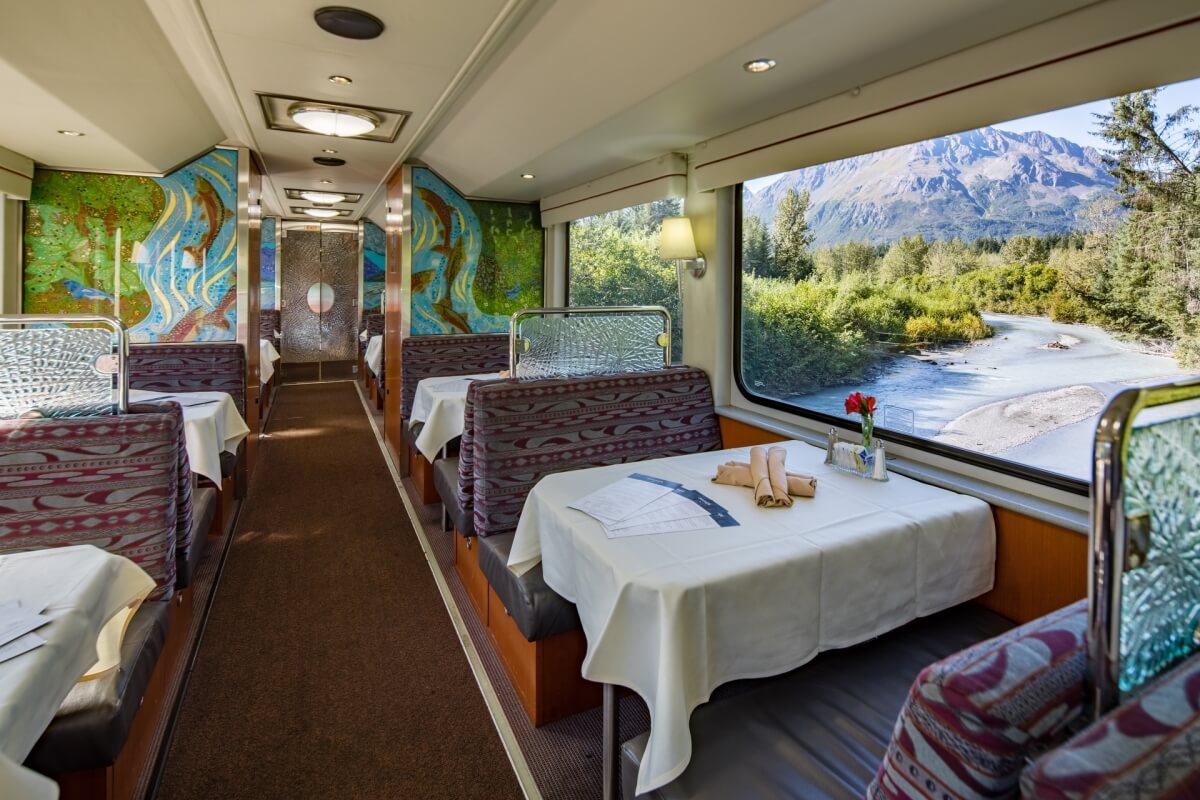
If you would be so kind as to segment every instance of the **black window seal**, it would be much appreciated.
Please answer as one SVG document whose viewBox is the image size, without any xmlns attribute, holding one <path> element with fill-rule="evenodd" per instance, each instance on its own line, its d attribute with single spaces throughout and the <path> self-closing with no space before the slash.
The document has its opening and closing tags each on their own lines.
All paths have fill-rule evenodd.
<svg viewBox="0 0 1200 800">
<path fill-rule="evenodd" d="M 833 426 L 861 431 L 861 424 L 845 418 L 824 413 L 755 393 L 744 382 L 742 368 L 742 255 L 743 183 L 734 185 L 733 222 L 733 267 L 731 279 L 733 372 L 736 386 L 742 395 L 753 403 Z M 1090 483 L 1058 473 L 950 446 L 920 437 L 894 432 L 876 425 L 876 434 L 886 441 L 1012 477 L 1033 482 L 1046 487 L 1085 497 L 1090 494 Z"/>
</svg>

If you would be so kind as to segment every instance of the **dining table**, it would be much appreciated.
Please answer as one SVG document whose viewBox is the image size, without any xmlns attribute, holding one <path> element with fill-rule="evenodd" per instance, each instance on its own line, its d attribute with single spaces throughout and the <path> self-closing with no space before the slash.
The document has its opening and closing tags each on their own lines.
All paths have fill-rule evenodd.
<svg viewBox="0 0 1200 800">
<path fill-rule="evenodd" d="M 8 608 L 42 615 L 50 620 L 32 633 L 45 643 L 0 662 L 0 798 L 54 798 L 59 794 L 56 783 L 21 766 L 73 687 L 83 679 L 96 679 L 115 668 L 126 622 L 155 585 L 147 573 L 130 560 L 87 544 L 0 555 L 0 628 Z"/>
<path fill-rule="evenodd" d="M 224 392 L 159 392 L 144 390 L 129 390 L 129 402 L 134 403 L 153 401 L 174 401 L 182 407 L 187 451 L 192 472 L 206 477 L 219 487 L 222 482 L 220 455 L 223 451 L 236 455 L 239 443 L 251 432 L 231 396 Z"/>
<path fill-rule="evenodd" d="M 281 357 L 274 345 L 269 339 L 260 339 L 260 384 L 265 384 L 269 382 L 275 373 L 275 364 Z"/>
<path fill-rule="evenodd" d="M 492 380 L 500 378 L 502 374 L 493 372 L 474 374 L 431 377 L 419 381 L 409 419 L 410 426 L 423 425 L 416 438 L 415 445 L 425 458 L 432 462 L 449 442 L 462 435 L 464 428 L 465 401 L 468 387 L 473 381 Z"/>
<path fill-rule="evenodd" d="M 364 356 L 364 361 L 367 368 L 373 375 L 378 375 L 382 366 L 383 348 L 383 335 L 372 335 L 368 341 Z"/>
<path fill-rule="evenodd" d="M 629 687 L 647 701 L 652 727 L 637 779 L 638 794 L 665 785 L 684 772 L 692 753 L 689 716 L 719 686 L 732 680 L 766 677 L 796 669 L 825 650 L 851 646 L 990 591 L 994 579 L 995 529 L 990 507 L 981 500 L 889 473 L 886 483 L 842 472 L 824 462 L 825 450 L 799 441 L 784 442 L 787 470 L 817 477 L 815 497 L 795 498 L 791 507 L 757 507 L 752 489 L 712 483 L 718 464 L 751 461 L 748 447 L 556 473 L 541 479 L 529 494 L 511 548 L 509 568 L 519 573 L 540 562 L 546 585 L 576 605 L 588 644 L 581 675 L 604 685 L 604 733 L 605 795 L 615 792 L 617 739 L 614 685 Z M 732 518 L 735 523 L 613 538 L 596 518 L 570 507 L 597 490 L 636 473 L 644 480 L 670 482 L 698 492 Z"/>
</svg>

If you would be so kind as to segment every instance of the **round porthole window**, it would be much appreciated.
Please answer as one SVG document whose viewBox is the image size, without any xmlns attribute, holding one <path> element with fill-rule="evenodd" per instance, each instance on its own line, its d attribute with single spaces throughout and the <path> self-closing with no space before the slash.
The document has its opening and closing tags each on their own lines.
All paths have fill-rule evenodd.
<svg viewBox="0 0 1200 800">
<path fill-rule="evenodd" d="M 307 293 L 307 303 L 310 309 L 315 313 L 323 313 L 329 311 L 333 304 L 335 299 L 335 293 L 333 288 L 327 284 L 322 282 L 318 282 L 311 285 Z"/>
</svg>

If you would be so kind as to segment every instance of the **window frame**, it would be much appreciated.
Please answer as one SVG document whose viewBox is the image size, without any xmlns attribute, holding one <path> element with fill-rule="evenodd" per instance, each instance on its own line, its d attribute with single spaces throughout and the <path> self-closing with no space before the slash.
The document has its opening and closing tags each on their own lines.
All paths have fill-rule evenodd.
<svg viewBox="0 0 1200 800">
<path fill-rule="evenodd" d="M 755 393 L 744 381 L 742 357 L 743 256 L 743 182 L 733 186 L 734 196 L 732 205 L 733 223 L 732 328 L 732 362 L 734 382 L 741 395 L 751 403 L 787 413 L 832 426 L 854 430 L 861 432 L 861 423 Z M 1030 481 L 1046 487 L 1085 497 L 1090 494 L 1091 482 L 1047 470 L 944 444 L 918 436 L 899 433 L 883 427 L 877 423 L 875 430 L 885 441 L 1015 478 Z"/>
</svg>

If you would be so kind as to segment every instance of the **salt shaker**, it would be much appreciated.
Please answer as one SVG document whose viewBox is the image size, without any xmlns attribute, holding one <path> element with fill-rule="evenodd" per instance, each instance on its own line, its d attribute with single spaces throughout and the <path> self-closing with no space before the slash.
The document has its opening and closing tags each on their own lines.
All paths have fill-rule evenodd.
<svg viewBox="0 0 1200 800">
<path fill-rule="evenodd" d="M 834 459 L 834 450 L 838 440 L 838 436 L 837 429 L 831 427 L 828 434 L 826 458 L 825 456 L 824 464 L 832 464 Z"/>
<path fill-rule="evenodd" d="M 886 464 L 886 454 L 884 444 L 881 440 L 876 440 L 876 445 L 874 453 L 874 462 L 872 478 L 878 481 L 886 481 L 888 478 Z"/>
</svg>

